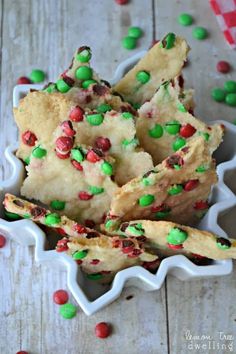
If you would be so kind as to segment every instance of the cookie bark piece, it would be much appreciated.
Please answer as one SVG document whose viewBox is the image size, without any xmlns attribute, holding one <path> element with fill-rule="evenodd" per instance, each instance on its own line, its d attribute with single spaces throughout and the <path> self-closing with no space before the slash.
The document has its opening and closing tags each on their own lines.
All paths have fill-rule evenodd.
<svg viewBox="0 0 236 354">
<path fill-rule="evenodd" d="M 168 34 L 163 40 L 152 47 L 142 59 L 138 62 L 136 66 L 132 69 L 113 87 L 113 91 L 121 94 L 126 101 L 134 103 L 142 104 L 146 101 L 151 99 L 159 86 L 166 81 L 174 78 L 179 75 L 186 60 L 189 48 L 186 42 L 183 38 L 173 35 L 175 34 Z M 174 39 L 171 48 L 162 45 L 166 38 L 171 35 Z M 139 74 L 145 72 L 147 79 L 149 74 L 149 81 L 143 83 L 139 80 L 146 81 L 139 77 Z"/>
<path fill-rule="evenodd" d="M 117 189 L 117 185 L 112 181 L 113 167 L 114 160 L 110 157 L 97 156 L 97 160 L 92 162 L 88 160 L 88 152 L 92 150 L 87 147 L 75 145 L 66 155 L 65 159 L 58 157 L 53 147 L 41 143 L 41 147 L 47 152 L 43 158 L 34 157 L 34 150 L 30 158 L 30 163 L 26 168 L 27 172 L 27 176 L 21 188 L 21 195 L 29 199 L 34 199 L 48 205 L 55 200 L 63 201 L 65 204 L 64 209 L 58 213 L 64 213 L 68 216 L 77 220 L 83 221 L 92 219 L 97 224 L 101 223 L 103 216 L 109 209 L 111 198 Z"/>
<path fill-rule="evenodd" d="M 126 221 L 144 218 L 153 220 L 164 219 L 190 225 L 197 221 L 199 216 L 199 211 L 195 207 L 196 202 L 208 199 L 211 188 L 217 181 L 217 177 L 215 169 L 215 164 L 211 156 L 208 145 L 201 136 L 192 140 L 184 147 L 155 167 L 154 170 L 131 181 L 119 189 L 117 191 L 112 200 L 110 211 L 107 218 L 107 223 L 110 219 L 113 221 L 105 225 L 112 226 L 116 224 L 120 221 Z"/>
<path fill-rule="evenodd" d="M 172 254 L 183 254 L 191 258 L 196 255 L 216 260 L 232 258 L 236 260 L 236 240 L 223 238 L 209 232 L 200 230 L 171 222 L 161 221 L 137 220 L 138 221 L 128 223 L 125 227 L 125 231 L 121 232 L 125 236 L 130 237 L 135 236 L 135 229 L 139 224 L 139 229 L 142 229 L 143 234 L 146 238 L 144 245 L 148 248 L 166 251 L 172 250 Z M 120 224 L 120 230 L 124 229 L 124 224 Z"/>
<path fill-rule="evenodd" d="M 161 162 L 165 158 L 173 153 L 178 147 L 178 142 L 183 146 L 191 139 L 199 135 L 202 135 L 208 143 L 211 152 L 215 151 L 221 142 L 224 130 L 224 126 L 216 124 L 211 126 L 208 126 L 203 122 L 190 114 L 179 98 L 179 90 L 175 88 L 171 82 L 167 82 L 161 86 L 153 97 L 150 102 L 146 102 L 139 110 L 139 117 L 136 124 L 137 136 L 143 149 L 150 153 L 153 158 L 154 164 Z M 160 134 L 155 133 L 159 128 Z"/>
<path fill-rule="evenodd" d="M 56 231 L 59 230 L 65 234 L 64 238 L 58 242 L 57 250 L 62 252 L 62 245 L 69 255 L 78 261 L 84 272 L 88 274 L 98 274 L 93 279 L 107 279 L 107 275 L 112 276 L 117 272 L 128 267 L 136 265 L 141 265 L 145 262 L 152 262 L 158 259 L 157 256 L 147 252 L 142 248 L 143 242 L 131 237 L 124 239 L 118 235 L 111 237 L 104 235 L 99 232 L 79 224 L 65 216 L 61 216 L 54 214 L 49 210 L 7 193 L 4 200 L 4 207 L 8 212 L 15 213 L 22 217 L 30 219 L 39 224 L 48 226 Z M 54 223 L 49 224 L 50 216 Z"/>
</svg>

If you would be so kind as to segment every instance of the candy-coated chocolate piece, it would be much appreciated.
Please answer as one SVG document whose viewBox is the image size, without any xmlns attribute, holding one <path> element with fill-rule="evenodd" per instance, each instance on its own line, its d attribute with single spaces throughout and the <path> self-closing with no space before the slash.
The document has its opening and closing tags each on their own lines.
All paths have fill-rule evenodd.
<svg viewBox="0 0 236 354">
<path fill-rule="evenodd" d="M 74 129 L 73 130 L 73 126 L 71 122 L 71 121 L 68 120 L 63 122 L 62 121 L 61 126 L 62 130 L 64 134 L 70 137 L 73 137 L 76 133 Z"/>
<path fill-rule="evenodd" d="M 52 200 L 50 204 L 51 208 L 52 208 L 56 210 L 63 210 L 65 208 L 66 202 L 64 201 L 57 200 L 53 200 L 53 202 Z"/>
<path fill-rule="evenodd" d="M 227 105 L 235 107 L 236 105 L 236 93 L 230 93 L 226 95 L 225 101 Z"/>
<path fill-rule="evenodd" d="M 88 253 L 88 252 L 87 250 L 83 250 L 81 251 L 76 251 L 75 254 L 74 252 L 72 256 L 74 260 L 80 260 L 86 257 Z"/>
<path fill-rule="evenodd" d="M 216 68 L 218 72 L 223 73 L 224 73 L 224 74 L 229 72 L 231 69 L 231 68 L 230 64 L 226 61 L 219 61 L 217 64 Z"/>
<path fill-rule="evenodd" d="M 155 201 L 155 197 L 154 196 L 150 194 L 146 194 L 146 195 L 141 196 L 138 201 L 139 205 L 143 207 L 149 206 L 150 205 Z"/>
<path fill-rule="evenodd" d="M 186 125 L 181 126 L 179 134 L 181 134 L 179 135 L 185 138 L 188 138 L 192 136 L 196 131 L 196 130 L 191 124 L 187 123 Z"/>
<path fill-rule="evenodd" d="M 23 77 L 25 76 L 18 78 L 17 83 L 18 85 L 25 84 L 30 84 L 33 82 L 27 77 Z"/>
<path fill-rule="evenodd" d="M 113 174 L 113 168 L 111 164 L 106 161 L 101 165 L 101 169 L 104 174 L 110 176 Z"/>
<path fill-rule="evenodd" d="M 194 28 L 192 33 L 194 38 L 199 40 L 203 40 L 207 38 L 208 34 L 207 30 L 205 28 L 201 27 L 196 27 Z"/>
<path fill-rule="evenodd" d="M 100 273 L 96 273 L 92 274 L 87 274 L 87 278 L 91 280 L 99 280 L 103 278 L 103 275 Z"/>
<path fill-rule="evenodd" d="M 6 239 L 4 235 L 0 235 L 0 248 L 3 248 L 4 247 L 6 243 Z"/>
<path fill-rule="evenodd" d="M 64 93 L 68 92 L 71 88 L 71 86 L 62 79 L 58 79 L 56 83 L 57 90 L 62 93 Z"/>
<path fill-rule="evenodd" d="M 193 180 L 189 180 L 189 181 L 185 183 L 184 188 L 185 191 L 191 191 L 196 188 L 199 184 L 199 180 L 197 179 Z"/>
<path fill-rule="evenodd" d="M 188 26 L 192 25 L 193 21 L 193 17 L 189 14 L 187 13 L 183 13 L 179 15 L 178 18 L 178 23 L 183 26 Z"/>
<path fill-rule="evenodd" d="M 184 138 L 180 137 L 179 137 L 173 142 L 172 146 L 174 151 L 176 151 L 182 148 L 182 147 L 186 145 L 186 140 Z"/>
<path fill-rule="evenodd" d="M 100 194 L 104 192 L 104 188 L 103 187 L 89 186 L 89 192 L 94 195 Z"/>
<path fill-rule="evenodd" d="M 134 118 L 133 114 L 129 112 L 123 112 L 122 115 L 122 117 L 126 119 L 130 119 Z"/>
<path fill-rule="evenodd" d="M 75 106 L 77 107 L 74 107 L 71 111 L 69 115 L 70 120 L 74 122 L 78 122 L 83 121 L 84 110 L 79 106 Z"/>
<path fill-rule="evenodd" d="M 95 113 L 93 114 L 87 114 L 86 117 L 87 122 L 91 125 L 96 126 L 101 125 L 104 119 L 104 118 L 103 114 L 99 113 Z"/>
<path fill-rule="evenodd" d="M 44 71 L 43 71 L 39 69 L 33 69 L 30 74 L 30 80 L 34 83 L 39 83 L 43 81 L 44 81 L 46 75 L 45 75 Z"/>
<path fill-rule="evenodd" d="M 230 80 L 229 80 L 225 82 L 224 85 L 224 89 L 229 93 L 236 93 L 236 81 Z"/>
<path fill-rule="evenodd" d="M 168 50 L 174 47 L 176 37 L 174 33 L 168 33 L 161 42 L 160 45 L 161 47 L 166 49 Z"/>
<path fill-rule="evenodd" d="M 62 317 L 66 319 L 71 319 L 76 316 L 77 310 L 77 309 L 73 304 L 67 303 L 62 305 L 61 305 L 59 309 L 59 312 Z"/>
<path fill-rule="evenodd" d="M 148 130 L 148 133 L 150 137 L 154 138 L 158 138 L 162 137 L 163 133 L 163 129 L 161 125 L 159 124 L 155 124 L 153 128 Z"/>
<path fill-rule="evenodd" d="M 94 163 L 95 163 L 101 160 L 101 156 L 102 157 L 98 149 L 98 151 L 97 151 L 91 150 L 87 152 L 86 158 L 89 162 Z"/>
<path fill-rule="evenodd" d="M 68 292 L 64 290 L 60 289 L 56 291 L 53 294 L 53 299 L 54 303 L 59 304 L 57 305 L 62 305 L 66 303 L 67 303 L 67 302 L 69 298 Z"/>
<path fill-rule="evenodd" d="M 99 105 L 96 110 L 100 113 L 105 113 L 112 110 L 112 109 L 111 105 L 104 103 L 100 105 Z"/>
<path fill-rule="evenodd" d="M 209 207 L 209 203 L 206 201 L 197 201 L 196 203 L 195 201 L 194 208 L 194 209 L 201 210 L 208 209 Z"/>
<path fill-rule="evenodd" d="M 229 249 L 231 246 L 231 242 L 227 239 L 222 237 L 218 237 L 220 238 L 217 238 L 216 243 L 217 241 L 217 247 L 224 250 Z"/>
<path fill-rule="evenodd" d="M 93 195 L 86 192 L 87 191 L 82 191 L 80 192 L 79 192 L 78 196 L 80 200 L 87 201 L 93 198 Z"/>
<path fill-rule="evenodd" d="M 71 150 L 71 155 L 72 159 L 78 162 L 80 162 L 84 161 L 85 157 L 85 155 L 82 148 L 80 147 L 76 147 Z"/>
<path fill-rule="evenodd" d="M 102 338 L 107 338 L 110 334 L 111 333 L 111 329 L 109 324 L 105 322 L 101 322 L 97 324 L 96 323 L 95 329 L 95 333 L 96 337 L 100 338 L 104 339 Z"/>
<path fill-rule="evenodd" d="M 122 41 L 122 46 L 126 49 L 131 50 L 135 48 L 136 48 L 137 41 L 136 38 L 128 36 L 127 36 L 123 38 Z"/>
<path fill-rule="evenodd" d="M 36 141 L 37 141 L 37 139 L 36 135 L 32 132 L 28 130 L 26 131 L 22 134 L 22 140 L 24 144 L 30 146 L 30 147 L 34 146 Z"/>
<path fill-rule="evenodd" d="M 93 72 L 92 68 L 91 68 L 87 66 L 82 66 L 80 67 L 76 70 L 75 75 L 78 80 L 88 80 L 92 79 L 93 73 Z"/>
<path fill-rule="evenodd" d="M 78 51 L 77 56 L 76 54 L 76 59 L 81 62 L 84 63 L 86 63 L 90 61 L 92 54 L 91 56 L 91 51 L 89 47 L 81 47 Z"/>
<path fill-rule="evenodd" d="M 47 152 L 47 150 L 42 148 L 39 146 L 35 147 L 32 151 L 32 156 L 36 158 L 40 159 L 46 156 Z"/>
<path fill-rule="evenodd" d="M 104 152 L 108 151 L 111 147 L 111 143 L 109 139 L 107 138 L 101 137 L 97 137 L 95 141 L 95 146 L 100 149 Z"/>
<path fill-rule="evenodd" d="M 175 227 L 171 229 L 167 236 L 167 241 L 169 244 L 178 245 L 182 244 L 187 238 L 188 236 L 187 232 L 179 228 Z"/>
<path fill-rule="evenodd" d="M 45 224 L 48 226 L 52 226 L 57 224 L 61 222 L 61 219 L 60 215 L 59 215 L 55 213 L 52 213 L 45 216 Z"/>
<path fill-rule="evenodd" d="M 138 81 L 142 84 L 146 84 L 150 79 L 151 78 L 150 74 L 146 71 L 139 71 L 138 73 L 137 71 L 136 77 L 137 81 Z"/>
<path fill-rule="evenodd" d="M 43 89 L 43 92 L 52 93 L 57 91 L 57 87 L 56 84 L 53 83 L 48 85 Z"/>
<path fill-rule="evenodd" d="M 172 135 L 176 135 L 180 131 L 181 125 L 178 121 L 171 121 L 165 124 L 165 131 L 170 134 Z"/>
<path fill-rule="evenodd" d="M 88 89 L 90 85 L 97 83 L 97 81 L 92 79 L 88 80 L 86 80 L 82 82 L 81 86 L 83 87 L 81 88 Z"/>
<path fill-rule="evenodd" d="M 19 351 L 15 354 L 30 354 L 28 352 L 24 351 Z"/>
<path fill-rule="evenodd" d="M 71 150 L 73 146 L 73 138 L 65 136 L 62 136 L 57 138 L 55 144 L 57 149 L 61 152 L 67 152 Z"/>
<path fill-rule="evenodd" d="M 215 101 L 219 102 L 223 102 L 225 100 L 226 94 L 225 90 L 224 90 L 220 88 L 213 88 L 211 91 L 211 96 Z"/>
<path fill-rule="evenodd" d="M 141 28 L 136 26 L 131 26 L 133 27 L 129 27 L 128 32 L 128 36 L 138 39 L 143 35 L 143 32 Z"/>
<path fill-rule="evenodd" d="M 171 195 L 176 195 L 182 192 L 183 190 L 183 186 L 181 184 L 177 184 L 173 186 L 168 189 L 168 194 Z"/>
<path fill-rule="evenodd" d="M 129 0 L 115 0 L 115 2 L 119 5 L 123 5 L 128 4 Z"/>
</svg>

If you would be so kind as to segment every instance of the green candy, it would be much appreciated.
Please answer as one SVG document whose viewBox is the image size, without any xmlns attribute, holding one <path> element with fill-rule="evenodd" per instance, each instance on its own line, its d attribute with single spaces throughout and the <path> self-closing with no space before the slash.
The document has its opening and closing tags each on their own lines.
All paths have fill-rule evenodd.
<svg viewBox="0 0 236 354">
<path fill-rule="evenodd" d="M 52 208 L 56 210 L 63 210 L 65 208 L 66 202 L 58 200 L 53 200 L 53 202 L 52 200 L 50 204 L 51 208 Z"/>
<path fill-rule="evenodd" d="M 125 49 L 132 50 L 136 48 L 137 41 L 136 38 L 128 36 L 127 36 L 123 38 L 122 41 L 122 45 Z"/>
<path fill-rule="evenodd" d="M 76 59 L 81 62 L 84 63 L 86 63 L 90 61 L 92 54 L 91 56 L 91 51 L 89 49 L 85 49 L 83 50 L 76 55 Z"/>
<path fill-rule="evenodd" d="M 81 86 L 83 87 L 81 88 L 88 89 L 90 85 L 97 83 L 98 82 L 92 79 L 89 80 L 87 80 L 83 81 Z"/>
<path fill-rule="evenodd" d="M 223 102 L 225 100 L 226 94 L 224 90 L 220 88 L 213 88 L 211 92 L 211 96 L 215 101 L 219 102 Z"/>
<path fill-rule="evenodd" d="M 150 205 L 155 201 L 155 197 L 154 196 L 150 194 L 145 194 L 147 195 L 144 195 L 138 199 L 138 202 L 141 207 L 145 207 Z"/>
<path fill-rule="evenodd" d="M 77 310 L 77 309 L 73 304 L 67 303 L 62 305 L 61 305 L 59 309 L 59 312 L 62 317 L 66 319 L 71 319 L 76 316 Z"/>
<path fill-rule="evenodd" d="M 170 33 L 166 35 L 165 38 L 161 41 L 160 46 L 163 48 L 168 49 L 166 50 L 173 48 L 173 45 L 174 47 L 176 37 L 174 33 Z"/>
<path fill-rule="evenodd" d="M 150 80 L 150 76 L 151 77 L 149 73 L 145 71 L 140 71 L 138 72 L 137 72 L 136 76 L 137 82 L 138 80 L 141 84 L 145 84 Z"/>
<path fill-rule="evenodd" d="M 78 161 L 76 162 L 80 162 L 84 161 L 85 158 L 84 153 L 82 149 L 83 148 L 77 147 L 73 148 L 71 151 L 71 155 L 72 159 Z"/>
<path fill-rule="evenodd" d="M 52 93 L 56 91 L 57 91 L 57 89 L 56 84 L 50 84 L 50 85 L 43 90 L 43 91 L 48 93 Z"/>
<path fill-rule="evenodd" d="M 205 141 L 209 141 L 210 135 L 209 133 L 203 132 L 202 135 L 204 137 Z"/>
<path fill-rule="evenodd" d="M 30 156 L 29 156 L 25 158 L 24 161 L 26 165 L 29 165 L 30 163 Z"/>
<path fill-rule="evenodd" d="M 45 156 L 46 156 L 47 152 L 48 151 L 44 149 L 39 146 L 35 147 L 32 151 L 32 155 L 33 157 L 41 159 L 42 158 Z"/>
<path fill-rule="evenodd" d="M 192 33 L 194 38 L 200 40 L 204 40 L 208 35 L 208 33 L 206 29 L 202 27 L 198 27 L 194 28 Z"/>
<path fill-rule="evenodd" d="M 23 218 L 27 219 L 31 218 L 31 215 L 29 214 L 25 214 L 24 213 Z"/>
<path fill-rule="evenodd" d="M 56 86 L 57 90 L 62 93 L 64 93 L 68 92 L 71 88 L 72 87 L 68 85 L 63 79 L 59 79 L 58 81 L 57 79 Z"/>
<path fill-rule="evenodd" d="M 217 241 L 216 243 L 218 248 L 222 250 L 226 250 L 230 248 L 231 248 L 231 242 L 227 239 L 223 238 L 219 238 L 215 241 Z"/>
<path fill-rule="evenodd" d="M 188 237 L 188 233 L 183 230 L 176 227 L 173 227 L 169 232 L 167 236 L 167 241 L 169 244 L 178 245 L 182 244 Z"/>
<path fill-rule="evenodd" d="M 224 89 L 229 93 L 236 93 L 236 81 L 230 80 L 228 82 L 227 80 L 224 84 Z"/>
<path fill-rule="evenodd" d="M 88 253 L 88 252 L 87 250 L 83 250 L 81 251 L 75 251 L 77 252 L 73 253 L 72 258 L 75 260 L 80 260 L 86 257 Z"/>
<path fill-rule="evenodd" d="M 141 104 L 139 103 L 130 103 L 135 110 L 138 110 L 141 106 Z"/>
<path fill-rule="evenodd" d="M 113 174 L 113 168 L 111 164 L 106 161 L 104 161 L 101 166 L 101 169 L 104 174 L 110 176 Z"/>
<path fill-rule="evenodd" d="M 140 223 L 136 225 L 129 225 L 126 230 L 128 233 L 134 236 L 140 236 L 144 235 L 144 229 L 142 228 L 142 224 Z"/>
<path fill-rule="evenodd" d="M 89 186 L 89 192 L 94 195 L 100 194 L 104 192 L 104 188 L 100 187 L 93 186 Z"/>
<path fill-rule="evenodd" d="M 108 104 L 104 104 L 106 103 L 99 105 L 96 110 L 100 113 L 105 113 L 112 110 L 112 107 Z"/>
<path fill-rule="evenodd" d="M 9 212 L 5 210 L 4 213 L 6 218 L 10 219 L 11 220 L 19 220 L 20 218 L 20 216 L 19 215 L 15 213 Z"/>
<path fill-rule="evenodd" d="M 183 186 L 181 184 L 177 184 L 168 189 L 168 194 L 171 195 L 176 195 L 182 192 L 183 190 Z"/>
<path fill-rule="evenodd" d="M 171 135 L 175 135 L 180 132 L 181 124 L 179 122 L 174 120 L 175 121 L 171 121 L 165 124 L 165 131 Z"/>
<path fill-rule="evenodd" d="M 133 114 L 129 112 L 123 112 L 122 115 L 123 118 L 126 119 L 133 119 Z"/>
<path fill-rule="evenodd" d="M 92 79 L 93 74 L 93 70 L 90 67 L 86 66 L 82 66 L 80 67 L 76 70 L 75 75 L 78 80 L 88 80 Z"/>
<path fill-rule="evenodd" d="M 125 138 L 122 142 L 122 145 L 125 147 L 132 146 L 130 145 L 135 146 L 136 146 L 140 143 L 139 142 L 137 138 L 134 138 L 130 140 L 126 139 Z"/>
<path fill-rule="evenodd" d="M 94 113 L 96 114 L 90 114 L 86 115 L 86 119 L 89 124 L 94 126 L 98 126 L 98 125 L 102 124 L 102 123 L 104 119 L 104 118 L 103 114 L 99 113 Z"/>
<path fill-rule="evenodd" d="M 193 17 L 190 15 L 186 13 L 183 13 L 179 15 L 178 19 L 178 23 L 183 26 L 188 26 L 192 25 L 193 21 Z"/>
<path fill-rule="evenodd" d="M 105 227 L 108 231 L 109 230 L 113 228 L 116 224 L 116 221 L 112 220 L 108 220 L 107 222 L 106 220 Z"/>
<path fill-rule="evenodd" d="M 179 102 L 178 104 L 177 102 L 177 109 L 181 112 L 186 113 L 187 111 L 187 110 L 183 104 Z"/>
<path fill-rule="evenodd" d="M 41 70 L 39 69 L 36 69 L 32 70 L 29 77 L 32 82 L 35 83 L 39 83 L 43 81 L 44 81 L 45 77 L 45 73 Z"/>
<path fill-rule="evenodd" d="M 148 130 L 148 133 L 150 137 L 158 139 L 156 138 L 158 138 L 162 137 L 163 133 L 163 129 L 161 125 L 159 124 L 155 124 L 153 128 Z"/>
<path fill-rule="evenodd" d="M 227 105 L 235 107 L 236 105 L 236 93 L 230 93 L 226 95 L 225 101 Z"/>
<path fill-rule="evenodd" d="M 59 215 L 55 213 L 51 213 L 45 216 L 45 223 L 47 226 L 51 226 L 56 225 L 59 223 L 60 223 L 61 219 L 60 215 Z"/>
<path fill-rule="evenodd" d="M 144 186 L 147 186 L 152 185 L 152 184 L 149 178 L 147 177 L 143 177 L 141 181 Z"/>
<path fill-rule="evenodd" d="M 130 27 L 128 30 L 128 36 L 131 37 L 138 39 L 143 35 L 143 32 L 141 28 L 139 27 L 132 26 L 134 27 Z"/>
<path fill-rule="evenodd" d="M 209 169 L 203 165 L 200 165 L 196 170 L 196 172 L 200 173 L 204 173 L 205 172 Z"/>
<path fill-rule="evenodd" d="M 159 211 L 155 213 L 155 217 L 160 219 L 165 217 L 169 215 L 170 214 L 170 210 L 162 210 L 164 211 Z"/>
<path fill-rule="evenodd" d="M 176 151 L 180 149 L 181 148 L 186 145 L 186 140 L 183 138 L 180 137 L 178 138 L 173 142 L 172 147 L 174 151 Z"/>
<path fill-rule="evenodd" d="M 87 274 L 87 278 L 91 280 L 99 280 L 103 278 L 103 275 L 100 273 L 96 273 L 92 274 Z"/>
</svg>

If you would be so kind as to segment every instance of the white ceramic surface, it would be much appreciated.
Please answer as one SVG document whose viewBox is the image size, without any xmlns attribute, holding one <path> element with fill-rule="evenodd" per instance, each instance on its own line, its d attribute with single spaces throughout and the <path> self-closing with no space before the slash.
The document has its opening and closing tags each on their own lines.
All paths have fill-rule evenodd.
<svg viewBox="0 0 236 354">
<path fill-rule="evenodd" d="M 85 278 L 77 265 L 72 258 L 63 253 L 58 253 L 54 250 L 48 251 L 45 250 L 45 235 L 41 229 L 30 220 L 21 220 L 13 222 L 8 222 L 0 218 L 0 233 L 4 234 L 11 239 L 23 245 L 35 245 L 35 259 L 37 262 L 50 264 L 50 271 L 53 271 L 52 263 L 57 266 L 61 265 L 63 269 L 67 271 L 67 277 L 68 287 L 79 305 L 87 315 L 91 315 L 118 298 L 124 286 L 129 286 L 133 285 L 141 289 L 148 291 L 159 289 L 162 285 L 167 274 L 171 274 L 182 280 L 204 277 L 217 276 L 229 274 L 232 270 L 232 260 L 213 261 L 211 265 L 205 266 L 198 266 L 194 264 L 185 257 L 180 255 L 170 257 L 163 260 L 156 274 L 152 274 L 143 268 L 138 266 L 133 267 L 120 271 L 115 277 L 111 286 L 101 286 Z M 227 237 L 225 231 L 219 226 L 218 221 L 219 216 L 225 213 L 230 209 L 236 206 L 236 197 L 232 191 L 224 184 L 224 176 L 225 172 L 236 168 L 236 148 L 235 144 L 236 136 L 236 127 L 228 122 L 222 121 L 216 121 L 219 123 L 224 124 L 226 128 L 226 132 L 224 140 L 217 152 L 215 157 L 218 163 L 217 171 L 219 177 L 219 181 L 212 191 L 211 201 L 215 204 L 209 210 L 198 226 L 201 229 L 205 229 L 213 232 L 223 237 Z M 5 156 L 12 168 L 11 178 L 0 183 L 0 217 L 3 216 L 3 212 L 2 201 L 6 192 L 20 195 L 20 189 L 24 176 L 24 165 L 13 155 L 18 146 L 9 146 L 5 152 Z M 112 85 L 119 80 L 145 53 L 145 50 L 123 62 L 118 66 L 114 78 L 110 81 Z M 20 99 L 28 92 L 30 88 L 37 89 L 41 89 L 42 85 L 19 85 L 14 88 L 13 97 L 13 104 L 16 108 Z"/>
</svg>

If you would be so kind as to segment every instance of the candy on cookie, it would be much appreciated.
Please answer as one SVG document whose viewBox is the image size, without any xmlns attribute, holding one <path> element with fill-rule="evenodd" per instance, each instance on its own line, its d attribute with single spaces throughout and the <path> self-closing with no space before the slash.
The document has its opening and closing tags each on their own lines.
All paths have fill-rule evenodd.
<svg viewBox="0 0 236 354">
<path fill-rule="evenodd" d="M 183 99 L 181 102 L 179 89 L 174 86 L 173 82 L 169 81 L 160 86 L 160 87 L 153 97 L 149 102 L 144 103 L 138 111 L 139 115 L 136 126 L 137 136 L 143 149 L 150 153 L 155 164 L 159 163 L 165 158 L 186 145 L 189 140 L 198 136 L 203 136 L 212 152 L 216 149 L 221 142 L 224 130 L 224 126 L 217 124 L 209 126 L 192 115 L 185 106 Z"/>
<path fill-rule="evenodd" d="M 153 220 L 163 219 L 179 222 L 185 224 L 190 224 L 197 220 L 207 209 L 198 209 L 201 201 L 205 201 L 208 197 L 212 187 L 217 181 L 217 177 L 215 169 L 215 164 L 212 159 L 208 144 L 203 137 L 199 136 L 189 142 L 154 168 L 144 175 L 134 179 L 125 185 L 118 189 L 112 199 L 110 211 L 106 220 L 105 226 L 108 231 L 116 226 L 118 222 L 139 219 L 143 218 Z"/>
<path fill-rule="evenodd" d="M 186 42 L 183 38 L 177 36 L 173 33 L 168 33 L 163 39 L 163 40 L 154 45 L 147 53 L 137 64 L 134 68 L 133 68 L 113 87 L 113 91 L 121 94 L 124 99 L 133 104 L 143 104 L 145 101 L 150 100 L 160 85 L 166 81 L 173 79 L 180 74 L 185 61 L 186 61 L 189 48 Z"/>
<path fill-rule="evenodd" d="M 155 261 L 159 258 L 155 255 L 145 251 L 143 248 L 143 241 L 136 238 L 130 237 L 124 238 L 118 235 L 110 237 L 89 228 L 72 220 L 65 216 L 61 216 L 57 213 L 53 213 L 49 210 L 7 193 L 4 200 L 4 207 L 8 212 L 16 214 L 21 217 L 30 219 L 41 225 L 45 225 L 54 229 L 65 236 L 58 241 L 56 248 L 58 252 L 66 251 L 80 265 L 84 272 L 88 274 L 89 279 L 99 280 L 105 278 L 114 276 L 115 273 L 121 270 L 134 265 L 140 265 Z"/>
</svg>

